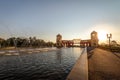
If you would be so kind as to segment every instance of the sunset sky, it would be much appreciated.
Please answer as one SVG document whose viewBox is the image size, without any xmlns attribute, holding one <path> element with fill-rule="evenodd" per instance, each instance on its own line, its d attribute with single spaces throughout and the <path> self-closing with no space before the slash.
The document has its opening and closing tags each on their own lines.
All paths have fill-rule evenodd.
<svg viewBox="0 0 120 80">
<path fill-rule="evenodd" d="M 112 33 L 113 37 L 111 38 L 114 40 L 120 41 L 120 0 L 0 0 L 0 37 L 4 38 L 13 37 L 11 36 L 19 37 L 17 36 L 24 37 L 35 36 L 38 38 L 45 39 L 43 40 L 50 41 L 54 41 L 56 40 L 56 36 L 58 33 L 62 34 L 64 40 L 65 39 L 71 39 L 75 38 L 88 39 L 90 38 L 90 34 L 93 30 L 97 31 L 101 40 L 106 40 L 106 33 Z"/>
</svg>

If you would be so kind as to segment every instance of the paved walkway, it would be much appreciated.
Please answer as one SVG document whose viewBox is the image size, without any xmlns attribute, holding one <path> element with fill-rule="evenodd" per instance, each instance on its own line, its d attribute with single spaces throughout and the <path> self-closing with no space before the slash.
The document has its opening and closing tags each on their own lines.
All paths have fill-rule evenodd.
<svg viewBox="0 0 120 80">
<path fill-rule="evenodd" d="M 88 53 L 88 67 L 89 71 L 88 69 L 89 73 L 88 73 L 89 75 L 89 80 L 120 80 L 120 58 L 115 55 L 114 54 L 114 53 L 104 50 L 96 48 L 97 49 L 95 49 L 92 51 Z"/>
<path fill-rule="evenodd" d="M 75 64 L 67 78 L 67 80 L 88 80 L 88 64 L 87 53 L 86 48 L 85 48 L 79 58 L 76 62 L 76 64 Z"/>
</svg>

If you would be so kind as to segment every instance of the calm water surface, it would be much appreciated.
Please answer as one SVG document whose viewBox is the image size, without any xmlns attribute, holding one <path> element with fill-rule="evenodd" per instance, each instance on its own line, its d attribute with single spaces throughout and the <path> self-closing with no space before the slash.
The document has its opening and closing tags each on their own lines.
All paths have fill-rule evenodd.
<svg viewBox="0 0 120 80">
<path fill-rule="evenodd" d="M 78 58 L 80 56 L 82 49 L 80 48 L 61 48 L 63 49 L 59 49 L 55 51 L 43 52 L 37 53 L 27 54 L 16 56 L 1 56 L 0 59 L 0 80 L 65 80 L 70 71 Z"/>
</svg>

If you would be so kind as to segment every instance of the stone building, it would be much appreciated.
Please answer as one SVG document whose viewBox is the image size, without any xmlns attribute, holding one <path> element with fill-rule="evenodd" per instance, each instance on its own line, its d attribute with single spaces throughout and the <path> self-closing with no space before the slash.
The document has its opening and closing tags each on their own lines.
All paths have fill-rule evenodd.
<svg viewBox="0 0 120 80">
<path fill-rule="evenodd" d="M 64 47 L 62 46 L 70 47 L 75 45 L 73 44 L 77 44 L 75 43 L 76 41 L 74 40 L 77 40 L 78 45 L 79 44 L 80 44 L 81 47 L 89 46 L 93 47 L 97 47 L 98 45 L 98 40 L 99 42 L 98 37 L 98 35 L 96 31 L 93 31 L 93 33 L 92 31 L 90 35 L 91 39 L 82 40 L 80 39 L 67 40 L 62 40 L 62 35 L 58 34 L 56 37 L 56 46 L 59 47 Z M 78 43 L 78 42 L 79 42 L 79 43 Z"/>
<path fill-rule="evenodd" d="M 56 37 L 56 46 L 60 47 L 64 46 L 62 44 L 62 35 L 58 34 Z"/>
<path fill-rule="evenodd" d="M 98 45 L 98 40 L 99 42 L 98 38 L 98 35 L 96 31 L 93 31 L 91 34 L 91 46 L 97 47 Z"/>
</svg>

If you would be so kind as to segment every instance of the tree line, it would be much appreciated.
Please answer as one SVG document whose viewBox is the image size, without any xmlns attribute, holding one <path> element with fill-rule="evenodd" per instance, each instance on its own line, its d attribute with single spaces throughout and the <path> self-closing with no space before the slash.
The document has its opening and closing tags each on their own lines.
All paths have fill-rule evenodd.
<svg viewBox="0 0 120 80">
<path fill-rule="evenodd" d="M 0 38 L 0 48 L 9 47 L 51 47 L 56 45 L 52 42 L 50 40 L 49 42 L 45 42 L 45 41 L 41 39 L 37 39 L 36 37 L 31 37 L 27 38 L 17 37 L 18 38 L 14 37 L 13 37 L 6 39 L 6 40 L 2 38 Z"/>
</svg>

